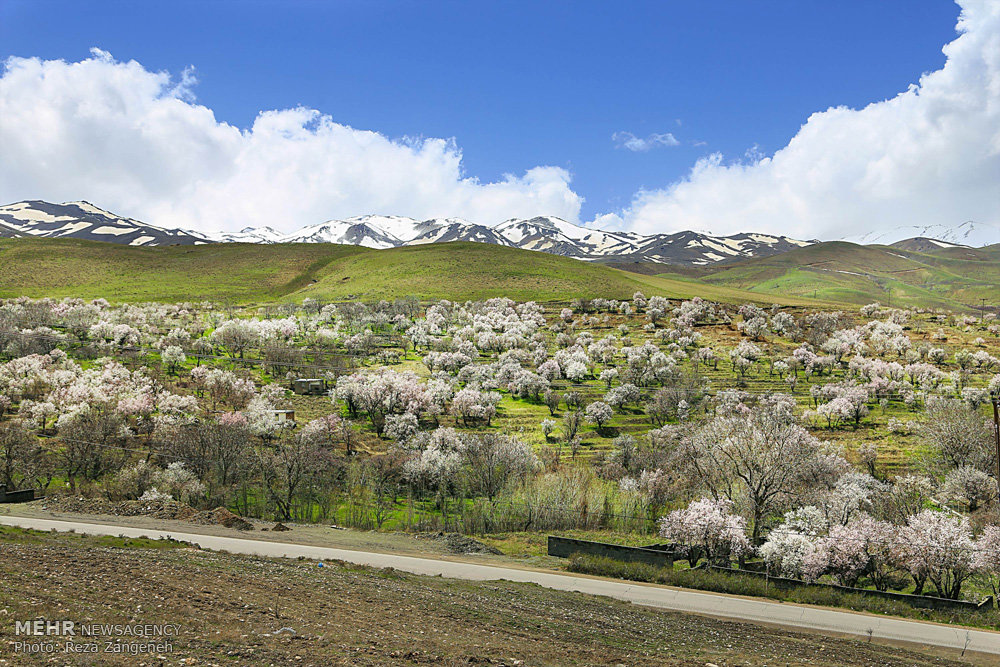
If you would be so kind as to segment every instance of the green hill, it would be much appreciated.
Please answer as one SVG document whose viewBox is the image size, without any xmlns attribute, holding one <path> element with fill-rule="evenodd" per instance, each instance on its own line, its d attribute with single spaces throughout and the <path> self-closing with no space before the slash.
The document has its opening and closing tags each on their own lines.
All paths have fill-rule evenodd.
<svg viewBox="0 0 1000 667">
<path fill-rule="evenodd" d="M 815 298 L 819 300 L 857 304 L 878 301 L 895 305 L 963 309 L 977 306 L 982 298 L 995 305 L 1000 297 L 1000 249 L 993 247 L 978 249 L 951 248 L 921 253 L 885 246 L 865 246 L 844 242 L 827 242 L 793 250 L 780 255 L 743 261 L 710 268 L 699 278 L 709 284 L 761 293 Z"/>
<path fill-rule="evenodd" d="M 312 280 L 316 271 L 330 262 L 359 251 L 354 247 L 304 244 L 282 245 L 222 244 L 141 248 L 101 242 L 56 239 L 19 238 L 0 240 L 0 296 L 64 297 L 103 298 L 113 301 L 178 301 L 207 299 L 238 302 L 275 299 L 293 291 Z"/>
<path fill-rule="evenodd" d="M 751 293 L 721 285 L 708 285 L 692 280 L 634 274 L 570 258 L 486 244 L 466 243 L 435 244 L 382 250 L 326 244 L 220 244 L 142 248 L 98 242 L 57 239 L 0 239 L 0 296 L 107 298 L 113 301 L 162 301 L 211 300 L 247 303 L 311 297 L 330 299 L 376 299 L 415 295 L 422 298 L 479 299 L 502 295 L 521 300 L 564 301 L 577 296 L 628 298 L 636 291 L 680 298 L 699 296 L 717 301 L 740 302 L 749 300 L 806 306 L 809 300 Z"/>
<path fill-rule="evenodd" d="M 697 296 L 718 301 L 742 302 L 748 300 L 772 302 L 771 298 L 725 287 L 669 278 L 635 274 L 580 260 L 544 253 L 479 243 L 447 243 L 415 246 L 360 253 L 330 263 L 317 272 L 318 281 L 296 292 L 296 296 L 318 296 L 328 298 L 386 298 L 408 295 L 418 295 L 424 298 L 477 299 L 505 295 L 518 300 L 562 301 L 581 296 L 629 299 L 638 289 L 648 295 L 659 294 L 682 298 Z M 779 299 L 786 305 L 804 305 L 803 299 Z"/>
</svg>

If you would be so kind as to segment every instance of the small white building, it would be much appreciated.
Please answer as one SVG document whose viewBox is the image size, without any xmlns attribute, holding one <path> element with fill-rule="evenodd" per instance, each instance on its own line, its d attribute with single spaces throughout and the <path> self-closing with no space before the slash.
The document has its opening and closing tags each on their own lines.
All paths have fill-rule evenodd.
<svg viewBox="0 0 1000 667">
<path fill-rule="evenodd" d="M 294 424 L 295 422 L 295 414 L 294 410 L 289 410 L 272 410 L 271 412 L 278 423 L 283 425 Z"/>
</svg>

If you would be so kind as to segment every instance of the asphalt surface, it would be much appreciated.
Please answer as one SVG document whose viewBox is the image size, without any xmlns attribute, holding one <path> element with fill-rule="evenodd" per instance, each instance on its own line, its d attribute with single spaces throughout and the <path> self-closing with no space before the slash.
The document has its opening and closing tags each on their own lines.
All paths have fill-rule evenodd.
<svg viewBox="0 0 1000 667">
<path fill-rule="evenodd" d="M 709 615 L 722 618 L 772 624 L 830 634 L 853 635 L 875 639 L 961 649 L 1000 655 L 1000 633 L 982 630 L 763 600 L 552 572 L 472 563 L 258 540 L 250 538 L 215 536 L 182 532 L 22 517 L 0 516 L 0 523 L 39 530 L 73 531 L 93 535 L 162 538 L 169 537 L 213 550 L 270 557 L 302 557 L 318 560 L 338 560 L 380 568 L 390 567 L 411 573 L 469 580 L 502 580 L 533 583 L 552 589 L 606 596 L 646 606 Z"/>
</svg>

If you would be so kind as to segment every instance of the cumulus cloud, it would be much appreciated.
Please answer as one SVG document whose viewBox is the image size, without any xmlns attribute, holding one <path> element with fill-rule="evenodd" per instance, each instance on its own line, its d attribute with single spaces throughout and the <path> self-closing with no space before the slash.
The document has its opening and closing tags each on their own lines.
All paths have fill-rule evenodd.
<svg viewBox="0 0 1000 667">
<path fill-rule="evenodd" d="M 455 215 L 485 224 L 516 216 L 553 215 L 577 220 L 583 199 L 570 188 L 570 173 L 558 167 L 541 166 L 489 183 L 464 175 L 461 152 L 453 140 L 440 138 L 392 139 L 378 133 L 349 127 L 316 110 L 303 107 L 261 112 L 251 127 L 242 129 L 216 119 L 212 110 L 195 102 L 195 71 L 188 69 L 176 81 L 167 73 L 150 71 L 135 61 L 122 62 L 95 48 L 90 58 L 77 62 L 12 57 L 6 61 L 0 84 L 0 202 L 32 198 L 56 201 L 87 199 L 100 206 L 162 226 L 202 229 L 234 229 L 263 223 L 285 231 L 327 219 L 370 213 L 407 215 L 417 218 Z"/>
<path fill-rule="evenodd" d="M 644 138 L 638 137 L 632 133 L 627 131 L 619 131 L 612 134 L 612 139 L 615 143 L 617 148 L 628 150 L 634 152 L 646 152 L 655 148 L 678 146 L 680 143 L 672 133 L 653 133 Z"/>
<path fill-rule="evenodd" d="M 77 62 L 31 58 L 8 58 L 0 75 L 0 203 L 30 198 L 58 201 L 86 199 L 111 210 L 161 225 L 208 229 L 234 229 L 264 223 L 285 231 L 327 219 L 367 213 L 399 214 L 415 217 L 457 216 L 488 224 L 509 218 L 548 214 L 577 221 L 583 199 L 572 190 L 568 171 L 543 165 L 487 183 L 463 173 L 461 148 L 448 138 L 395 138 L 346 126 L 312 108 L 263 111 L 247 129 L 217 120 L 212 110 L 196 102 L 197 75 L 191 68 L 174 77 L 95 49 L 91 57 Z M 716 152 L 699 159 L 685 178 L 664 188 L 638 191 L 627 208 L 598 215 L 590 226 L 654 233 L 691 229 L 725 233 L 761 231 L 807 238 L 848 238 L 889 241 L 975 220 L 979 230 L 962 240 L 975 243 L 1000 241 L 1000 1 L 961 0 L 957 38 L 943 48 L 947 63 L 894 97 L 858 109 L 835 107 L 811 115 L 787 146 L 768 156 L 754 147 L 734 160 Z M 611 137 L 621 150 L 642 151 L 679 144 L 671 132 L 640 137 L 622 130 Z"/>
<path fill-rule="evenodd" d="M 788 145 L 769 157 L 754 153 L 732 162 L 717 152 L 697 161 L 687 177 L 665 189 L 638 192 L 628 209 L 620 212 L 619 226 L 644 233 L 705 229 L 723 234 L 751 230 L 821 238 L 872 238 L 871 230 L 880 230 L 882 240 L 892 240 L 935 225 L 952 226 L 972 219 L 984 227 L 972 242 L 1000 242 L 1000 3 L 995 0 L 959 0 L 962 11 L 957 25 L 958 37 L 942 49 L 948 59 L 942 69 L 922 75 L 918 82 L 894 97 L 859 109 L 836 107 L 811 115 Z"/>
</svg>

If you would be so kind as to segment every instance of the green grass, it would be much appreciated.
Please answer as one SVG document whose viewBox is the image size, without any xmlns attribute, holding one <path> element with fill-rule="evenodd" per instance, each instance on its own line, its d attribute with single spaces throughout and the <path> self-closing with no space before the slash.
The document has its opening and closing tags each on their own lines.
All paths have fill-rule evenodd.
<svg viewBox="0 0 1000 667">
<path fill-rule="evenodd" d="M 140 248 L 99 242 L 58 239 L 0 239 L 0 296 L 107 298 L 117 302 L 210 300 L 237 303 L 256 303 L 305 298 L 375 300 L 415 295 L 423 299 L 475 300 L 505 295 L 516 300 L 565 301 L 580 296 L 628 299 L 636 290 L 676 298 L 700 297 L 720 302 L 829 307 L 862 304 L 877 300 L 895 305 L 968 309 L 984 298 L 994 303 L 1000 299 L 1000 251 L 948 249 L 932 253 L 918 253 L 885 246 L 863 246 L 842 242 L 823 243 L 770 257 L 700 269 L 654 275 L 626 272 L 603 265 L 548 254 L 477 243 L 436 244 L 380 250 L 328 244 L 220 244 Z"/>
<path fill-rule="evenodd" d="M 414 295 L 424 299 L 447 298 L 461 300 L 505 296 L 521 301 L 528 300 L 550 301 L 590 295 L 617 298 L 629 297 L 642 286 L 629 274 L 569 258 L 497 246 L 471 243 L 450 243 L 417 246 L 361 253 L 327 265 L 319 274 L 319 280 L 296 293 L 296 297 L 350 298 L 375 299 Z"/>
<path fill-rule="evenodd" d="M 753 259 L 706 269 L 700 277 L 705 283 L 761 293 L 812 298 L 821 301 L 861 304 L 877 301 L 902 306 L 945 308 L 964 310 L 977 304 L 982 297 L 993 303 L 1000 297 L 1000 264 L 997 252 L 990 249 L 970 250 L 952 249 L 930 253 L 919 253 L 886 246 L 862 246 L 845 242 L 827 242 L 760 259 Z"/>
<path fill-rule="evenodd" d="M 7 543 L 72 545 L 85 543 L 89 546 L 95 546 L 118 549 L 153 549 L 157 550 L 183 548 L 191 546 L 185 543 L 171 539 L 155 539 L 143 537 L 107 536 L 89 536 L 81 533 L 69 532 L 47 532 L 10 526 L 0 526 L 0 540 Z"/>
<path fill-rule="evenodd" d="M 723 302 L 776 301 L 785 305 L 809 305 L 809 300 L 757 294 L 729 287 L 626 272 L 565 257 L 493 245 L 470 243 L 437 244 L 381 250 L 326 244 L 220 244 L 141 248 L 98 242 L 57 239 L 0 239 L 0 296 L 105 298 L 117 302 L 163 301 L 168 302 L 208 300 L 243 304 L 312 298 L 374 300 L 416 295 L 422 299 L 476 300 L 504 295 L 517 300 L 566 301 L 575 297 L 630 298 L 636 290 L 680 299 L 696 296 Z"/>
<path fill-rule="evenodd" d="M 142 248 L 100 242 L 54 239 L 1 239 L 0 244 L 0 296 L 105 298 L 115 302 L 164 301 L 229 301 L 242 303 L 276 299 L 295 291 L 311 281 L 316 272 L 331 261 L 364 250 L 352 247 L 320 244 L 257 245 L 247 244 L 223 244 Z"/>
</svg>

